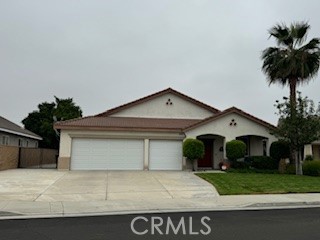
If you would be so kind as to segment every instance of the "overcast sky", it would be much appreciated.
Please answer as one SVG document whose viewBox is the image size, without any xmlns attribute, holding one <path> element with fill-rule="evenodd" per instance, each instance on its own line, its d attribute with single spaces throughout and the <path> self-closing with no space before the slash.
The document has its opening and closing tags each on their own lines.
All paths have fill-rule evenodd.
<svg viewBox="0 0 320 240">
<path fill-rule="evenodd" d="M 43 101 L 54 101 L 54 95 L 60 98 L 72 97 L 77 105 L 81 107 L 84 115 L 92 115 L 170 87 L 221 110 L 234 106 L 276 125 L 277 118 L 273 104 L 276 100 L 288 95 L 289 90 L 276 85 L 269 87 L 261 70 L 261 51 L 267 47 L 276 45 L 274 41 L 268 38 L 268 29 L 278 22 L 290 23 L 296 21 L 308 21 L 311 27 L 308 37 L 320 37 L 320 1 L 267 0 L 263 1 L 209 0 L 126 0 L 102 1 L 94 0 L 16 1 L 0 0 L 0 78 L 1 84 L 0 107 L 0 115 L 18 124 Z M 320 76 L 306 85 L 298 88 L 301 92 L 316 102 L 320 101 Z"/>
</svg>

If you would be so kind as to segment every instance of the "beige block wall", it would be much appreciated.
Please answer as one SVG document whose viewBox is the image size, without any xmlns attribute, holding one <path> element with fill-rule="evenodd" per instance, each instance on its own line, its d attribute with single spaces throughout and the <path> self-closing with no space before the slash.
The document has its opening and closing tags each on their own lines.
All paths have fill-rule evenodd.
<svg viewBox="0 0 320 240">
<path fill-rule="evenodd" d="M 13 169 L 18 167 L 19 157 L 19 149 L 18 147 L 6 146 L 0 146 L 0 170 Z"/>
</svg>

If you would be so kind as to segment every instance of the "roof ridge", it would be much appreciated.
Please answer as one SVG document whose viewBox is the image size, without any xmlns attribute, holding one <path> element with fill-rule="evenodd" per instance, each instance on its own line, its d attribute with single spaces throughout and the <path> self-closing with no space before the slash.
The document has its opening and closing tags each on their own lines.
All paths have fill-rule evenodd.
<svg viewBox="0 0 320 240">
<path fill-rule="evenodd" d="M 88 116 L 83 117 L 79 117 L 71 119 L 70 119 L 59 121 L 58 120 L 55 124 L 54 122 L 54 126 L 57 125 L 68 123 L 79 120 L 86 119 L 92 117 L 96 117 L 91 115 L 90 115 Z"/>
<path fill-rule="evenodd" d="M 148 100 L 167 93 L 172 93 L 181 97 L 197 105 L 199 105 L 208 110 L 214 113 L 220 112 L 221 111 L 217 109 L 212 107 L 211 106 L 204 103 L 188 96 L 169 87 L 169 88 L 162 90 L 146 96 L 130 102 L 121 105 L 117 107 L 112 108 L 108 110 L 93 116 L 108 116 L 114 113 L 118 112 L 131 106 L 133 106 L 139 103 L 144 102 Z"/>
</svg>

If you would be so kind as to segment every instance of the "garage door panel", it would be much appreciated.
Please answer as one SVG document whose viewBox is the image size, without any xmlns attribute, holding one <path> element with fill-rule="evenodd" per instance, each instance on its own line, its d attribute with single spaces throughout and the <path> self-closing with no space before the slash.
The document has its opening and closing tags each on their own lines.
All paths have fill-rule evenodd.
<svg viewBox="0 0 320 240">
<path fill-rule="evenodd" d="M 110 139 L 85 139 L 75 138 L 72 142 L 72 146 L 71 169 L 76 170 L 78 169 L 81 170 L 143 170 L 143 141 L 141 140 Z"/>
<path fill-rule="evenodd" d="M 152 170 L 181 170 L 182 168 L 182 141 L 166 140 L 150 140 L 150 148 L 149 165 L 149 169 Z"/>
</svg>

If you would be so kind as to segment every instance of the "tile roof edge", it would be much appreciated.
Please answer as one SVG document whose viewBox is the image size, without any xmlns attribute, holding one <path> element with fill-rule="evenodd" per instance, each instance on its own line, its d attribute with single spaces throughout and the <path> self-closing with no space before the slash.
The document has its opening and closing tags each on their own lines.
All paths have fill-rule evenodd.
<svg viewBox="0 0 320 240">
<path fill-rule="evenodd" d="M 17 129 L 15 130 L 9 129 L 3 126 L 1 127 L 0 125 L 0 128 L 10 133 L 10 132 L 13 133 L 14 131 L 14 134 L 23 136 L 24 135 L 28 135 L 32 137 L 30 138 L 36 138 L 34 139 L 42 140 L 42 137 L 35 133 L 23 127 L 22 127 L 15 123 L 2 116 L 0 116 L 0 118 L 4 119 L 6 121 L 10 124 L 15 126 Z"/>
<path fill-rule="evenodd" d="M 204 119 L 199 122 L 185 128 L 182 130 L 187 131 L 203 125 L 210 122 L 215 120 L 221 117 L 231 113 L 237 113 L 261 125 L 263 125 L 271 129 L 273 129 L 277 128 L 277 127 L 261 119 L 238 108 L 233 106 L 233 107 L 228 108 L 223 111 L 218 113 L 215 115 Z"/>
</svg>

